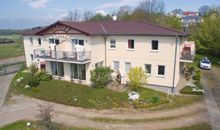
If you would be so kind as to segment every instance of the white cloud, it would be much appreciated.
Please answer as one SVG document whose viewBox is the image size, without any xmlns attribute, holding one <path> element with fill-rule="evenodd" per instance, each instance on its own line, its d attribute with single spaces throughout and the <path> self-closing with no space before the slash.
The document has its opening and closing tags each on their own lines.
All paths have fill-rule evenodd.
<svg viewBox="0 0 220 130">
<path fill-rule="evenodd" d="M 27 4 L 31 7 L 38 9 L 43 8 L 45 8 L 47 3 L 50 1 L 48 0 L 24 0 L 22 1 L 27 2 Z"/>
<path fill-rule="evenodd" d="M 113 2 L 105 3 L 95 8 L 98 10 L 105 9 L 106 9 L 118 7 L 126 5 L 133 5 L 137 3 L 137 0 L 121 0 L 118 2 Z"/>
<path fill-rule="evenodd" d="M 108 13 L 103 10 L 96 10 L 96 14 L 100 14 L 104 16 L 106 16 Z"/>
</svg>

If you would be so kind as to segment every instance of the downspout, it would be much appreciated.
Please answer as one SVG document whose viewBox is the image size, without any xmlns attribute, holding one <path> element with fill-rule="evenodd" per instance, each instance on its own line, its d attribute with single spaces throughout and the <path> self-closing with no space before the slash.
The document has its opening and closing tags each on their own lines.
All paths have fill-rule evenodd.
<svg viewBox="0 0 220 130">
<path fill-rule="evenodd" d="M 100 25 L 105 34 L 104 37 L 104 43 L 105 41 L 104 45 L 105 49 L 104 48 L 105 54 L 105 60 L 104 58 L 105 63 L 105 67 L 107 67 L 107 33 L 108 35 L 107 31 L 101 23 Z"/>
<path fill-rule="evenodd" d="M 173 94 L 174 92 L 175 87 L 176 73 L 176 64 L 177 52 L 178 38 L 177 34 L 176 33 L 176 38 L 175 49 L 174 62 L 174 68 L 173 73 L 173 77 L 172 90 L 171 90 Z"/>
<path fill-rule="evenodd" d="M 105 50 L 105 67 L 107 67 L 107 44 L 106 46 L 107 42 L 106 44 L 107 40 L 107 35 L 104 36 L 104 40 L 105 44 L 104 42 Z"/>
</svg>

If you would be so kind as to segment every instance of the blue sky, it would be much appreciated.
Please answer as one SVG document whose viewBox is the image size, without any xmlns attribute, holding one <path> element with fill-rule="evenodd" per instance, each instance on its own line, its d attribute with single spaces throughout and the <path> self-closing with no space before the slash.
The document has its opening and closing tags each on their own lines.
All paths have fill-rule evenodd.
<svg viewBox="0 0 220 130">
<path fill-rule="evenodd" d="M 0 28 L 6 29 L 7 28 L 13 28 L 18 29 L 23 28 L 27 28 L 40 25 L 46 25 L 58 20 L 65 16 L 68 10 L 72 10 L 77 9 L 82 11 L 89 10 L 93 10 L 94 12 L 111 13 L 117 10 L 120 6 L 127 5 L 133 7 L 137 6 L 140 0 L 0 0 Z M 211 6 L 216 5 L 220 5 L 220 0 L 164 0 L 166 7 L 166 12 L 170 11 L 177 8 L 181 8 L 184 10 L 188 10 L 197 11 L 198 8 L 203 5 L 207 5 Z"/>
</svg>

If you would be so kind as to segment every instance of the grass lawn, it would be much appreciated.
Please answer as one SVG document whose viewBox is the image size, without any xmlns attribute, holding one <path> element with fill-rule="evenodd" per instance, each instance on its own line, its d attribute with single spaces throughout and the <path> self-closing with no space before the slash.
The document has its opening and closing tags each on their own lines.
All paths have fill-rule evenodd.
<svg viewBox="0 0 220 130">
<path fill-rule="evenodd" d="M 169 100 L 167 97 L 167 94 L 149 89 L 145 88 L 141 88 L 139 91 L 140 95 L 140 101 L 145 103 L 136 107 L 137 104 L 132 103 L 128 100 L 128 96 L 127 92 L 118 92 L 110 90 L 106 88 L 100 88 L 102 89 L 88 87 L 88 86 L 60 80 L 42 81 L 39 86 L 29 89 L 24 88 L 28 81 L 28 77 L 30 77 L 30 73 L 24 72 L 19 72 L 14 78 L 11 84 L 8 96 L 10 97 L 11 93 L 18 94 L 24 94 L 24 95 L 44 100 L 58 103 L 68 105 L 81 107 L 86 108 L 102 109 L 121 108 L 127 108 L 131 107 L 138 108 L 150 108 L 150 110 L 170 109 L 183 106 L 188 105 L 201 100 L 201 96 L 169 96 Z M 150 99 L 154 99 L 154 97 L 159 97 L 159 101 L 154 103 L 149 102 Z M 21 77 L 25 77 L 20 83 L 16 83 L 16 80 Z"/>
<path fill-rule="evenodd" d="M 192 91 L 193 89 L 193 88 L 189 86 L 186 86 L 180 90 L 180 93 L 183 94 L 188 94 L 199 95 L 203 95 L 203 92 L 196 92 Z"/>
<path fill-rule="evenodd" d="M 168 129 L 171 130 L 212 130 L 211 126 L 209 126 L 211 125 L 205 122 L 204 123 L 196 124 L 191 126 L 180 128 Z"/>
<path fill-rule="evenodd" d="M 0 44 L 0 59 L 8 58 L 12 57 L 21 56 L 19 55 L 24 55 L 23 45 L 21 43 L 20 45 L 21 39 L 21 37 L 17 35 L 13 35 L 9 36 L 0 36 L 0 38 L 3 38 L 4 37 L 12 39 L 16 41 L 16 43 L 6 44 Z"/>
<path fill-rule="evenodd" d="M 29 121 L 19 121 L 15 122 L 11 124 L 5 126 L 1 128 L 0 129 L 1 130 L 41 130 L 41 129 L 37 122 L 31 122 L 32 125 L 29 127 L 26 126 L 26 123 Z M 88 128 L 84 128 L 70 127 L 66 127 L 62 125 L 58 124 L 55 124 L 59 130 L 96 130 L 98 129 Z"/>
<path fill-rule="evenodd" d="M 127 92 L 118 92 L 105 88 L 100 88 L 102 89 L 88 87 L 88 86 L 60 80 L 42 81 L 38 87 L 35 87 L 30 89 L 26 89 L 23 87 L 27 84 L 28 76 L 29 78 L 31 74 L 23 72 L 19 72 L 14 78 L 11 84 L 10 91 L 16 94 L 23 94 L 32 97 L 44 100 L 63 104 L 68 105 L 77 106 L 87 108 L 104 109 L 119 108 L 124 108 L 131 107 L 131 105 L 129 101 L 128 100 L 128 96 Z M 151 89 L 150 89 L 145 88 L 141 89 L 140 94 L 142 100 L 146 100 L 156 96 L 160 97 L 160 101 L 154 104 L 152 104 L 144 106 L 145 108 L 161 104 L 168 102 L 168 100 L 166 100 L 166 94 L 158 91 L 151 90 Z M 20 83 L 16 84 L 16 80 L 20 77 L 24 77 L 24 79 Z"/>
</svg>

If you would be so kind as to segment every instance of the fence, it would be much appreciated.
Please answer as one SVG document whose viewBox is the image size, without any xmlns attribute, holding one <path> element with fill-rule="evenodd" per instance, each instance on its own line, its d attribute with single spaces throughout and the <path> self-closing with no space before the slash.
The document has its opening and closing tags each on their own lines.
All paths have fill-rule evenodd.
<svg viewBox="0 0 220 130">
<path fill-rule="evenodd" d="M 24 69 L 26 66 L 25 62 L 13 62 L 15 63 L 1 64 L 0 65 L 0 76 L 3 75 L 14 73 Z"/>
</svg>

